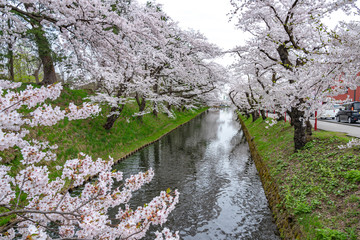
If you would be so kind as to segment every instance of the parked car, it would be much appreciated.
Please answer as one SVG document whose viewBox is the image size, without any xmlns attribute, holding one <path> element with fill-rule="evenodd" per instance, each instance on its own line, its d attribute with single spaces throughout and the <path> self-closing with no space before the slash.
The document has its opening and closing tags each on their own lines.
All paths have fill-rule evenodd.
<svg viewBox="0 0 360 240">
<path fill-rule="evenodd" d="M 349 103 L 343 104 L 336 115 L 336 120 L 339 122 L 343 121 L 347 121 L 349 123 L 353 123 L 359 120 L 360 118 L 360 102 L 351 102 Z"/>
<path fill-rule="evenodd" d="M 335 119 L 336 116 L 341 106 L 342 105 L 336 104 L 331 107 L 324 110 L 319 116 L 320 119 L 326 119 L 328 118 Z"/>
</svg>

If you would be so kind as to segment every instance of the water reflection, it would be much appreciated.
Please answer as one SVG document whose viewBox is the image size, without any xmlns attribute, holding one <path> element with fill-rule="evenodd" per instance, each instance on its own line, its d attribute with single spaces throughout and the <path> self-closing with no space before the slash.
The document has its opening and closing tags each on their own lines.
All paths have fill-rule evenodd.
<svg viewBox="0 0 360 240">
<path fill-rule="evenodd" d="M 149 201 L 161 191 L 169 187 L 173 189 L 177 188 L 180 192 L 180 202 L 176 207 L 165 226 L 179 231 L 182 239 L 278 239 L 277 232 L 270 213 L 260 180 L 253 162 L 249 154 L 248 146 L 239 125 L 234 119 L 234 113 L 230 110 L 211 111 L 202 115 L 174 131 L 158 142 L 146 148 L 117 165 L 116 168 L 128 175 L 143 171 L 151 167 L 155 170 L 155 176 L 152 182 L 134 195 L 131 205 L 135 207 Z M 149 234 L 148 238 L 152 239 L 153 235 Z"/>
</svg>

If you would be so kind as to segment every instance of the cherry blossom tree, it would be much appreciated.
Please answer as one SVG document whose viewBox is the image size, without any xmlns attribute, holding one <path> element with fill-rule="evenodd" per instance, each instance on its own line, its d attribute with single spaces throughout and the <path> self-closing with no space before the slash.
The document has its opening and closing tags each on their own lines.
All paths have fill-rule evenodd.
<svg viewBox="0 0 360 240">
<path fill-rule="evenodd" d="M 47 99 L 56 99 L 60 94 L 62 87 L 58 84 L 34 88 L 29 85 L 24 91 L 10 90 L 17 87 L 21 84 L 0 80 L 0 150 L 4 151 L 15 147 L 19 149 L 22 156 L 21 163 L 22 167 L 15 175 L 8 172 L 12 169 L 5 165 L 0 165 L 0 219 L 13 216 L 11 221 L 0 227 L 0 235 L 2 239 L 45 239 L 53 237 L 63 239 L 138 239 L 143 237 L 151 224 L 163 224 L 177 202 L 179 195 L 177 191 L 170 191 L 162 192 L 149 203 L 132 211 L 127 204 L 134 191 L 138 190 L 141 186 L 151 181 L 154 173 L 150 168 L 147 172 L 136 174 L 124 180 L 121 172 L 112 171 L 113 162 L 111 158 L 107 161 L 101 159 L 93 160 L 89 156 L 81 152 L 76 159 L 69 160 L 63 165 L 56 168 L 62 171 L 61 176 L 50 180 L 48 168 L 41 163 L 56 160 L 56 156 L 52 151 L 57 147 L 27 137 L 29 132 L 28 127 L 53 125 L 62 119 L 83 119 L 98 114 L 100 110 L 97 105 L 85 103 L 81 106 L 69 105 L 65 110 L 43 103 Z M 172 233 L 167 229 L 160 233 L 156 232 L 157 239 L 178 239 L 178 235 Z M 122 205 L 119 209 L 115 219 L 110 219 L 107 213 L 109 209 Z M 69 189 L 82 186 L 80 195 L 71 194 Z M 96 181 L 88 182 L 85 178 L 97 175 Z M 119 187 L 114 187 L 114 182 L 123 182 Z M 29 109 L 25 114 L 23 108 Z"/>
<path fill-rule="evenodd" d="M 360 62 L 360 38 L 359 34 L 360 30 L 360 14 L 358 9 L 356 16 L 359 20 L 355 21 L 355 20 L 348 22 L 340 22 L 335 31 L 332 33 L 335 40 L 334 42 L 337 46 L 337 50 L 336 54 L 346 61 L 346 64 L 342 70 L 341 80 L 347 80 L 345 81 L 348 85 L 348 87 L 355 89 L 360 83 L 360 79 L 355 77 L 360 71 L 359 66 Z"/>
<path fill-rule="evenodd" d="M 354 7 L 354 1 L 323 0 L 314 2 L 305 0 L 249 1 L 232 0 L 233 10 L 233 17 L 239 18 L 237 26 L 242 30 L 249 32 L 253 36 L 246 47 L 249 51 L 242 52 L 235 49 L 240 55 L 242 60 L 244 54 L 254 54 L 250 58 L 248 55 L 245 61 L 240 60 L 240 65 L 244 64 L 249 69 L 243 69 L 245 74 L 251 74 L 253 80 L 251 84 L 257 85 L 257 90 L 263 90 L 261 95 L 263 106 L 270 105 L 279 112 L 286 112 L 290 115 L 294 130 L 294 137 L 295 149 L 300 149 L 305 145 L 309 138 L 311 131 L 307 120 L 312 110 L 319 108 L 324 100 L 330 95 L 335 92 L 333 87 L 341 88 L 345 82 L 335 84 L 334 80 L 349 63 L 349 59 L 343 58 L 339 59 L 338 48 L 335 43 L 334 35 L 330 34 L 321 20 L 333 11 L 345 7 L 349 8 Z"/>
<path fill-rule="evenodd" d="M 161 71 L 161 77 L 158 82 L 158 98 L 170 105 L 180 107 L 191 108 L 200 103 L 206 102 L 212 92 L 225 80 L 227 76 L 225 68 L 220 65 L 210 61 L 221 54 L 219 49 L 214 45 L 209 43 L 203 35 L 198 32 L 190 31 L 184 31 L 178 28 L 177 32 L 173 33 L 173 38 L 169 40 L 166 51 L 168 52 L 168 66 Z"/>
<path fill-rule="evenodd" d="M 108 60 L 104 57 L 112 52 L 117 53 L 115 57 L 125 57 L 127 44 L 124 35 L 128 36 L 134 33 L 130 31 L 132 26 L 127 24 L 126 20 L 123 16 L 127 10 L 128 1 L 85 1 L 76 2 L 72 1 L 54 1 L 46 0 L 38 1 L 13 0 L 9 1 L 1 1 L 0 6 L 1 16 L 0 23 L 3 30 L 1 36 L 2 40 L 16 49 L 16 40 L 27 38 L 32 40 L 37 48 L 38 55 L 41 60 L 43 65 L 44 75 L 43 84 L 50 84 L 57 81 L 55 74 L 54 61 L 54 55 L 58 54 L 66 48 L 67 60 L 67 65 L 74 65 L 75 68 L 81 66 L 85 68 L 90 69 L 88 65 L 92 65 L 92 70 L 96 69 L 95 61 L 92 61 L 98 57 L 102 57 L 104 62 Z"/>
<path fill-rule="evenodd" d="M 265 109 L 278 109 L 278 102 L 276 98 L 272 98 L 270 102 L 269 99 L 271 96 L 270 92 L 279 78 L 273 68 L 275 64 L 267 61 L 267 59 L 259 53 L 258 46 L 255 41 L 249 41 L 249 46 L 243 47 L 238 47 L 232 50 L 233 54 L 237 56 L 238 60 L 232 65 L 232 71 L 233 73 L 231 85 L 230 97 L 235 105 L 243 111 L 250 113 L 253 117 L 253 122 L 257 119 L 260 111 L 263 118 L 266 118 Z M 240 104 L 242 97 L 246 104 Z"/>
<path fill-rule="evenodd" d="M 63 69 L 72 73 L 76 85 L 95 84 L 99 94 L 91 100 L 101 103 L 110 104 L 111 110 L 104 127 L 109 130 L 120 115 L 126 102 L 136 100 L 139 106 L 138 116 L 152 111 L 155 115 L 158 111 L 163 111 L 171 115 L 170 106 L 190 108 L 210 96 L 210 92 L 215 89 L 216 79 L 225 70 L 209 60 L 220 54 L 220 50 L 214 45 L 209 43 L 201 34 L 189 31 L 183 31 L 162 10 L 160 5 L 150 2 L 145 5 L 141 5 L 135 1 L 100 0 L 92 1 L 57 1 L 43 0 L 39 1 L 31 0 L 0 1 L 0 8 L 1 14 L 0 23 L 3 30 L 0 39 L 12 46 L 11 51 L 17 51 L 22 42 L 30 42 L 37 47 L 37 54 L 41 60 L 44 73 L 43 83 L 48 84 L 56 82 L 54 63 L 58 64 L 57 69 Z M 61 56 L 61 61 L 55 61 L 54 56 Z M 10 20 L 11 26 L 7 24 Z"/>
<path fill-rule="evenodd" d="M 99 79 L 91 78 L 86 82 L 97 82 L 100 86 L 100 91 L 98 95 L 92 98 L 92 101 L 110 103 L 113 107 L 104 127 L 109 130 L 120 115 L 125 102 L 135 100 L 139 107 L 138 116 L 152 112 L 164 112 L 171 116 L 170 106 L 190 108 L 203 101 L 202 97 L 216 88 L 216 82 L 224 78 L 224 69 L 209 60 L 220 55 L 220 51 L 215 45 L 208 43 L 205 37 L 199 33 L 190 31 L 183 31 L 163 12 L 159 6 L 149 3 L 142 9 L 138 6 L 128 11 L 130 24 L 136 24 L 136 29 L 142 29 L 143 34 L 133 41 L 129 49 L 128 53 L 132 54 L 128 60 L 118 64 L 118 67 L 109 67 L 100 75 L 109 74 Z M 107 77 L 112 74 L 115 77 Z M 140 19 L 140 22 L 133 22 Z"/>
</svg>

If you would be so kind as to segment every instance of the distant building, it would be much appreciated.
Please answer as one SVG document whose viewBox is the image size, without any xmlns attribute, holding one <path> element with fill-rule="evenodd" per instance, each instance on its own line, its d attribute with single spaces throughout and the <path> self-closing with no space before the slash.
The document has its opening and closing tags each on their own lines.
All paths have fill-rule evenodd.
<svg viewBox="0 0 360 240">
<path fill-rule="evenodd" d="M 349 99 L 351 101 L 360 101 L 360 86 L 359 86 L 354 90 L 348 89 L 347 93 L 338 95 L 333 97 L 334 99 L 339 101 L 343 101 L 347 99 Z"/>
<path fill-rule="evenodd" d="M 354 90 L 348 89 L 348 91 L 346 93 L 338 95 L 333 97 L 334 99 L 340 101 L 344 101 L 348 99 L 350 101 L 360 101 L 360 86 L 359 86 Z M 360 77 L 360 72 L 355 76 L 358 78 Z"/>
</svg>

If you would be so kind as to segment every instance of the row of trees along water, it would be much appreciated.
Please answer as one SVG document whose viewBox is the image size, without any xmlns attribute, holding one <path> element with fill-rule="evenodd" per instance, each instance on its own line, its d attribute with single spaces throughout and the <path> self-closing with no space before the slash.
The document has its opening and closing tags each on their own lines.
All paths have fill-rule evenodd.
<svg viewBox="0 0 360 240">
<path fill-rule="evenodd" d="M 120 114 L 127 100 L 135 98 L 139 108 L 139 115 L 152 110 L 155 114 L 159 111 L 167 111 L 173 106 L 190 108 L 197 104 L 212 99 L 218 81 L 226 78 L 224 67 L 210 60 L 222 54 L 220 49 L 206 40 L 199 32 L 181 30 L 159 6 L 150 2 L 145 6 L 129 0 L 97 1 L 7 1 L 0 2 L 1 20 L 1 66 L 5 76 L 11 79 L 31 79 L 40 84 L 52 84 L 62 79 L 77 85 L 93 85 L 100 93 L 91 99 L 95 102 L 106 102 L 112 106 L 112 114 L 105 125 L 105 129 L 110 129 Z"/>
<path fill-rule="evenodd" d="M 236 62 L 232 66 L 233 76 L 231 80 L 230 98 L 239 109 L 247 114 L 252 115 L 254 121 L 261 115 L 265 119 L 265 111 L 276 112 L 280 115 L 288 114 L 294 127 L 294 137 L 295 149 L 300 149 L 305 145 L 311 134 L 311 125 L 308 120 L 312 113 L 325 107 L 334 102 L 330 97 L 346 92 L 348 87 L 353 88 L 359 86 L 360 36 L 360 11 L 357 5 L 357 1 L 345 0 L 321 0 L 317 1 L 307 0 L 245 0 L 241 1 L 231 0 L 233 6 L 232 17 L 237 24 L 238 28 L 248 33 L 249 37 L 245 44 L 234 49 L 231 51 L 238 57 Z M 350 16 L 354 21 L 341 22 L 343 16 Z M 342 16 L 337 14 L 343 11 Z"/>
<path fill-rule="evenodd" d="M 137 239 L 143 237 L 151 224 L 163 224 L 178 200 L 179 192 L 169 190 L 162 192 L 149 203 L 131 210 L 126 203 L 130 200 L 132 193 L 151 180 L 153 176 L 152 169 L 123 180 L 122 173 L 110 171 L 114 160 L 93 160 L 87 155 L 82 153 L 75 159 L 69 160 L 62 166 L 56 167 L 63 172 L 60 177 L 52 178 L 43 161 L 57 161 L 53 150 L 58 147 L 29 138 L 29 127 L 50 126 L 65 118 L 69 120 L 86 118 L 100 113 L 99 104 L 106 104 L 112 109 L 103 128 L 110 129 L 119 117 L 126 103 L 134 100 L 138 105 L 138 115 L 165 113 L 172 115 L 171 107 L 188 108 L 211 101 L 216 94 L 215 88 L 227 77 L 224 68 L 210 60 L 221 54 L 220 49 L 209 43 L 199 32 L 182 30 L 164 13 L 159 5 L 149 2 L 143 6 L 132 0 L 61 0 L 0 0 L 0 68 L 3 79 L 0 83 L 0 152 L 15 148 L 22 152 L 21 170 L 15 173 L 6 165 L 0 165 L 0 235 L 2 239 L 45 239 L 49 238 L 74 239 Z M 87 102 L 80 106 L 72 104 L 65 108 L 49 105 L 44 101 L 58 98 L 62 89 L 59 77 L 74 86 L 93 84 L 97 93 L 91 97 L 92 103 Z M 157 239 L 178 239 L 178 234 L 165 230 L 156 234 Z M 107 213 L 109 209 L 121 205 L 115 219 L 110 219 Z M 15 81 L 32 81 L 41 86 L 29 85 L 19 90 L 20 84 Z M 70 193 L 71 188 L 83 186 L 82 194 L 76 195 Z M 99 175 L 95 182 L 85 182 L 85 177 Z M 122 186 L 114 189 L 113 184 L 115 180 L 124 182 Z"/>
<path fill-rule="evenodd" d="M 128 101 L 135 101 L 139 107 L 139 114 L 164 112 L 171 115 L 171 106 L 190 108 L 199 103 L 205 103 L 214 99 L 216 87 L 226 81 L 227 74 L 223 67 L 210 60 L 220 54 L 220 50 L 197 32 L 181 30 L 154 2 L 142 6 L 133 0 L 65 0 L 61 1 L 41 0 L 0 0 L 1 75 L 9 81 L 1 81 L 0 116 L 0 151 L 16 148 L 21 152 L 23 169 L 16 173 L 12 172 L 9 166 L 0 165 L 0 219 L 12 218 L 0 226 L 1 237 L 6 239 L 56 237 L 66 239 L 134 239 L 143 237 L 151 224 L 163 224 L 178 200 L 178 192 L 167 190 L 142 207 L 132 210 L 126 207 L 132 192 L 151 180 L 153 172 L 140 173 L 125 180 L 122 187 L 113 189 L 114 180 L 121 181 L 123 174 L 111 171 L 112 161 L 93 160 L 84 153 L 57 168 L 64 173 L 55 179 L 50 179 L 48 169 L 41 162 L 57 159 L 52 150 L 57 147 L 30 138 L 28 129 L 37 126 L 50 126 L 62 119 L 82 119 L 98 114 L 100 109 L 95 103 L 107 103 L 112 109 L 103 128 L 110 129 L 121 114 L 124 106 Z M 232 76 L 228 81 L 231 87 L 230 96 L 234 104 L 245 113 L 252 113 L 256 120 L 258 109 L 264 115 L 265 109 L 289 114 L 295 129 L 294 136 L 296 150 L 304 146 L 311 132 L 308 122 L 309 113 L 318 108 L 329 96 L 337 94 L 356 84 L 359 61 L 359 22 L 342 23 L 335 29 L 329 29 L 323 19 L 339 9 L 360 16 L 356 1 L 346 0 L 231 0 L 233 10 L 230 15 L 240 29 L 250 33 L 247 43 L 232 50 L 239 57 L 232 69 Z M 98 93 L 91 98 L 93 103 L 85 103 L 81 106 L 70 105 L 65 109 L 45 104 L 45 100 L 58 98 L 62 88 L 57 82 L 59 76 L 75 85 L 94 84 Z M 18 90 L 19 85 L 13 81 L 25 76 L 43 86 L 38 88 L 28 85 L 25 90 Z M 109 208 L 121 205 L 115 219 L 110 219 L 106 214 Z M 69 188 L 84 185 L 81 195 L 70 195 Z M 166 229 L 156 237 L 179 238 Z M 97 182 L 85 183 L 83 178 L 98 174 Z"/>
</svg>

